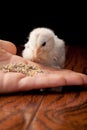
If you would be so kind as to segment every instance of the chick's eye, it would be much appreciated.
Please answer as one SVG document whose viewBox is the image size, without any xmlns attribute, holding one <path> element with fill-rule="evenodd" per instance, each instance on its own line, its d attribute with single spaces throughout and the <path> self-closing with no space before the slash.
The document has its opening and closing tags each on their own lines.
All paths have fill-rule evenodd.
<svg viewBox="0 0 87 130">
<path fill-rule="evenodd" d="M 41 45 L 44 46 L 46 45 L 46 42 L 45 42 Z"/>
</svg>

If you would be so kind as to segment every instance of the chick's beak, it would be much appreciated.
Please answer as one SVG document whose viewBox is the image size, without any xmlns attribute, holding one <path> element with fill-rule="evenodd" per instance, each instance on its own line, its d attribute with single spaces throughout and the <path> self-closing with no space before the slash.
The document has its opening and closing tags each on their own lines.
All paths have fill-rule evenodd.
<svg viewBox="0 0 87 130">
<path fill-rule="evenodd" d="M 34 51 L 33 61 L 37 61 L 39 52 L 40 52 L 40 48 L 36 49 Z"/>
</svg>

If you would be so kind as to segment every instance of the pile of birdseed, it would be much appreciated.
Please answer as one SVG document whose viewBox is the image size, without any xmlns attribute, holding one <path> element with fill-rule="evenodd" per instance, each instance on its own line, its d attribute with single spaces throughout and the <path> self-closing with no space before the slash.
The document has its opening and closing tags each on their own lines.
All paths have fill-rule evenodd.
<svg viewBox="0 0 87 130">
<path fill-rule="evenodd" d="M 9 72 L 16 72 L 25 74 L 27 76 L 33 76 L 35 74 L 39 73 L 43 73 L 43 72 L 38 66 L 28 65 L 30 64 L 19 63 L 15 63 L 13 64 L 1 65 L 0 67 L 0 71 L 1 69 L 4 73 Z"/>
</svg>

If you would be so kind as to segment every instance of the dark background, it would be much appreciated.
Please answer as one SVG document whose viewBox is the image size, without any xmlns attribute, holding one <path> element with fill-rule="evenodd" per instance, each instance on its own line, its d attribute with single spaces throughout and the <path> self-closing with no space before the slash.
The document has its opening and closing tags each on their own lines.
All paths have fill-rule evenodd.
<svg viewBox="0 0 87 130">
<path fill-rule="evenodd" d="M 86 39 L 86 35 L 87 27 L 86 29 L 87 22 L 86 18 L 87 16 L 86 12 L 85 3 L 84 5 L 81 3 L 71 3 L 71 2 L 66 4 L 63 2 L 61 2 L 61 5 L 57 0 L 57 5 L 55 2 L 55 6 L 53 2 L 49 3 L 48 1 L 48 5 L 44 2 L 40 2 L 40 3 L 36 5 L 36 3 L 31 4 L 24 2 L 23 4 L 23 2 L 19 4 L 17 3 L 11 3 L 7 5 L 6 4 L 3 6 L 0 12 L 0 39 L 7 40 L 12 42 L 16 45 L 22 44 L 22 45 L 27 41 L 27 37 L 30 31 L 35 28 L 38 27 L 47 27 L 51 29 L 61 38 L 65 40 L 66 44 L 79 45 L 86 45 L 87 40 Z"/>
</svg>

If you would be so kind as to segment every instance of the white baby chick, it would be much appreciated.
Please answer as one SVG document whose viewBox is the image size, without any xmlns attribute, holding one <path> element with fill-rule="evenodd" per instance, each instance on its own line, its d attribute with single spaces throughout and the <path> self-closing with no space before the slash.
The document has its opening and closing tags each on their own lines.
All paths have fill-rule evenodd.
<svg viewBox="0 0 87 130">
<path fill-rule="evenodd" d="M 48 66 L 55 68 L 62 68 L 64 67 L 65 57 L 65 42 L 61 39 L 57 37 L 53 31 L 53 30 L 47 28 L 41 27 L 43 28 L 38 27 L 40 28 L 33 29 L 30 33 L 28 41 L 25 45 L 25 47 L 23 51 L 22 50 L 22 55 L 23 57 L 32 61 L 35 62 Z"/>
<path fill-rule="evenodd" d="M 61 39 L 57 37 L 53 31 L 53 30 L 47 28 L 41 27 L 43 28 L 37 28 L 33 30 L 30 33 L 28 41 L 25 45 L 25 47 L 22 53 L 22 55 L 23 57 L 32 61 L 35 62 L 48 66 L 58 69 L 59 69 L 64 67 L 65 57 L 65 42 Z M 53 91 L 57 91 L 60 92 L 62 91 L 62 87 L 57 87 L 59 88 L 52 88 L 49 90 Z M 44 91 L 44 89 L 40 89 L 40 91 Z"/>
</svg>

